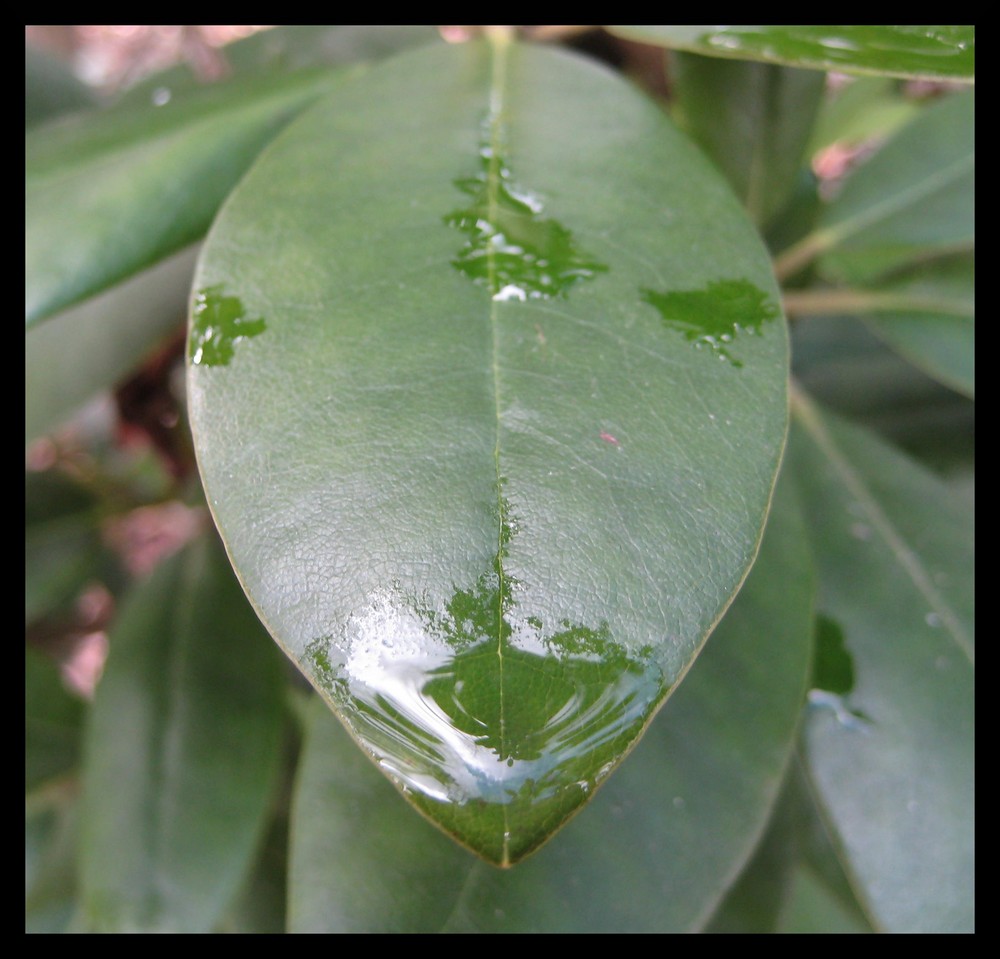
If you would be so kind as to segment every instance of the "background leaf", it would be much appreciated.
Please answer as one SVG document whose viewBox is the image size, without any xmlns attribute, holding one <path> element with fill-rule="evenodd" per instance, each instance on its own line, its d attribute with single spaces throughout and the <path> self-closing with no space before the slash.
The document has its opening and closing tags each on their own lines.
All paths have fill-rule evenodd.
<svg viewBox="0 0 1000 959">
<path fill-rule="evenodd" d="M 786 341 L 767 260 L 751 226 L 721 180 L 650 102 L 593 63 L 542 49 L 469 44 L 405 54 L 341 88 L 289 128 L 238 189 L 214 228 L 199 268 L 192 321 L 189 398 L 199 462 L 212 509 L 248 593 L 272 633 L 424 813 L 495 862 L 514 862 L 550 835 L 629 746 L 721 615 L 754 557 L 785 430 Z"/>
<path fill-rule="evenodd" d="M 25 435 L 26 443 L 59 426 L 84 403 L 103 390 L 113 388 L 148 354 L 182 329 L 197 250 L 194 246 L 170 257 L 118 285 L 27 330 L 25 341 Z"/>
<path fill-rule="evenodd" d="M 56 665 L 42 654 L 29 647 L 25 654 L 25 789 L 29 791 L 43 785 L 48 781 L 75 770 L 78 761 L 85 708 L 82 700 L 65 688 Z"/>
<path fill-rule="evenodd" d="M 27 44 L 25 50 L 25 125 L 26 129 L 64 114 L 97 106 L 96 94 L 84 83 L 60 60 Z"/>
<path fill-rule="evenodd" d="M 806 146 L 824 90 L 825 76 L 817 71 L 804 71 L 745 61 L 729 61 L 680 52 L 671 60 L 672 106 L 675 117 L 722 170 L 758 225 L 764 226 L 791 200 Z"/>
<path fill-rule="evenodd" d="M 824 70 L 945 79 L 973 82 L 975 66 L 975 32 L 973 26 L 859 25 L 842 26 L 798 25 L 766 25 L 762 26 L 615 26 L 608 28 L 624 37 L 712 56 L 751 60 Z"/>
<path fill-rule="evenodd" d="M 527 861 L 506 872 L 496 871 L 454 845 L 414 814 L 361 755 L 319 702 L 315 703 L 295 801 L 290 873 L 290 930 L 296 932 L 670 932 L 695 930 L 709 917 L 754 847 L 777 795 L 796 732 L 808 668 L 813 584 L 803 527 L 791 489 L 780 484 L 758 562 L 692 670 L 620 769 L 602 785 L 596 797 L 552 842 Z"/>
<path fill-rule="evenodd" d="M 27 132 L 25 149 L 26 233 L 26 322 L 27 326 L 114 285 L 201 238 L 220 204 L 262 148 L 285 123 L 333 81 L 327 73 L 297 73 L 199 89 L 157 105 L 128 105 L 75 117 Z"/>
<path fill-rule="evenodd" d="M 164 562 L 149 580 L 137 586 L 113 631 L 110 654 L 95 699 L 87 741 L 81 833 L 82 892 L 85 927 L 93 931 L 210 931 L 241 887 L 261 832 L 277 768 L 283 714 L 280 658 L 247 605 L 216 540 L 205 537 Z"/>
<path fill-rule="evenodd" d="M 819 254 L 819 269 L 825 278 L 861 286 L 895 270 L 931 256 L 969 251 L 974 247 L 975 143 L 974 92 L 968 91 L 940 99 L 899 130 L 869 161 L 852 173 L 820 219 L 819 229 L 779 256 L 775 266 L 779 276 L 787 276 Z"/>
<path fill-rule="evenodd" d="M 973 531 L 969 511 L 939 481 L 862 431 L 848 427 L 800 399 L 795 402 L 795 424 L 789 456 L 808 513 L 820 576 L 820 612 L 838 625 L 854 665 L 855 687 L 843 697 L 815 690 L 804 730 L 808 772 L 857 891 L 877 924 L 888 931 L 972 931 L 974 923 L 974 767 Z"/>
</svg>

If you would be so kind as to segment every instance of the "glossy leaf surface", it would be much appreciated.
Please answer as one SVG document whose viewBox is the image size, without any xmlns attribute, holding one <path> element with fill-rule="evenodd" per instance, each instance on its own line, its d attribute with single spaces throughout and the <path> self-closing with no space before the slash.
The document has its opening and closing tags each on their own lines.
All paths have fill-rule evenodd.
<svg viewBox="0 0 1000 959">
<path fill-rule="evenodd" d="M 25 310 L 27 326 L 118 283 L 202 237 L 218 207 L 263 146 L 297 112 L 332 82 L 328 74 L 308 73 L 246 81 L 229 86 L 203 88 L 172 100 L 168 91 L 156 102 L 87 113 L 29 131 L 25 143 Z"/>
<path fill-rule="evenodd" d="M 810 522 L 820 575 L 820 611 L 841 633 L 844 648 L 853 660 L 854 687 L 844 694 L 815 687 L 804 731 L 808 772 L 858 894 L 877 926 L 888 931 L 972 931 L 974 926 L 974 736 L 973 531 L 970 512 L 941 482 L 864 432 L 836 421 L 801 399 L 795 403 L 796 422 L 789 453 Z"/>
<path fill-rule="evenodd" d="M 390 786 L 372 769 L 318 702 L 313 717 L 295 800 L 289 906 L 291 932 L 680 932 L 700 929 L 756 844 L 778 792 L 794 741 L 808 669 L 813 580 L 803 525 L 790 490 L 779 484 L 760 555 L 744 586 L 685 681 L 654 720 L 642 741 L 586 807 L 554 841 L 511 871 L 498 872 L 452 844 L 400 802 Z"/>
<path fill-rule="evenodd" d="M 131 594 L 111 636 L 111 651 L 96 695 L 85 755 L 80 855 L 84 926 L 91 931 L 141 931 L 210 932 L 239 890 L 258 842 L 277 768 L 282 721 L 282 662 L 244 599 L 215 536 L 205 537 L 167 560 Z"/>
<path fill-rule="evenodd" d="M 767 258 L 737 203 L 707 162 L 650 103 L 597 65 L 573 57 L 498 41 L 405 54 L 340 88 L 286 131 L 235 193 L 208 240 L 196 283 L 190 343 L 189 399 L 196 445 L 210 505 L 249 596 L 275 637 L 339 713 L 357 739 L 425 814 L 492 862 L 511 864 L 537 847 L 579 806 L 631 746 L 724 611 L 755 554 L 785 432 L 786 337 Z"/>
<path fill-rule="evenodd" d="M 923 77 L 973 82 L 975 70 L 975 32 L 973 26 L 860 25 L 838 26 L 811 25 L 741 26 L 614 26 L 611 30 L 629 38 L 711 56 L 753 60 L 821 70 L 881 74 L 905 77 Z"/>
</svg>

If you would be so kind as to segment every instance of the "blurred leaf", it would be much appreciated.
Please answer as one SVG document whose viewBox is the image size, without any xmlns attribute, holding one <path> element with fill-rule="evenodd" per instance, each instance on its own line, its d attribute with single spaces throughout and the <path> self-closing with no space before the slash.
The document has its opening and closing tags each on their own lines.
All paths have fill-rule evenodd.
<svg viewBox="0 0 1000 959">
<path fill-rule="evenodd" d="M 975 402 L 946 388 L 903 359 L 863 322 L 850 316 L 824 316 L 798 320 L 792 325 L 794 374 L 811 395 L 836 412 L 847 415 L 938 470 L 970 469 L 974 464 Z"/>
<path fill-rule="evenodd" d="M 756 234 L 719 177 L 651 102 L 592 62 L 547 49 L 476 43 L 406 53 L 343 86 L 285 132 L 236 191 L 215 227 L 199 268 L 191 330 L 189 399 L 199 460 L 211 507 L 248 593 L 275 636 L 412 802 L 454 836 L 496 863 L 514 863 L 549 838 L 629 748 L 732 598 L 756 550 L 785 435 L 787 354 L 768 261 Z"/>
<path fill-rule="evenodd" d="M 76 854 L 78 809 L 76 790 L 70 787 L 61 787 L 41 795 L 36 795 L 26 803 L 25 818 L 25 933 L 60 933 L 69 931 L 77 906 Z"/>
<path fill-rule="evenodd" d="M 26 472 L 25 479 L 25 618 L 27 624 L 67 604 L 76 597 L 87 582 L 95 578 L 105 552 L 101 538 L 99 501 L 96 495 L 63 473 L 51 470 L 43 472 Z"/>
<path fill-rule="evenodd" d="M 52 430 L 101 390 L 111 389 L 132 370 L 138 362 L 172 334 L 180 331 L 188 302 L 195 261 L 199 247 L 192 247 L 164 260 L 157 265 L 96 296 L 27 330 L 25 344 L 25 442 Z"/>
<path fill-rule="evenodd" d="M 975 66 L 975 31 L 973 26 L 859 25 L 840 26 L 806 25 L 686 26 L 614 26 L 607 28 L 618 35 L 640 41 L 717 57 L 755 60 L 804 68 L 908 77 L 921 77 L 973 82 Z"/>
<path fill-rule="evenodd" d="M 282 662 L 246 602 L 215 537 L 204 537 L 160 565 L 151 578 L 136 587 L 111 636 L 111 650 L 95 700 L 85 756 L 81 864 L 85 924 L 91 931 L 209 932 L 234 899 L 245 878 L 260 837 L 277 770 L 282 723 Z"/>
<path fill-rule="evenodd" d="M 790 199 L 795 189 L 805 149 L 824 90 L 824 74 L 744 61 L 730 61 L 679 52 L 672 61 L 671 82 L 675 114 L 683 126 L 718 165 L 758 225 L 765 226 Z"/>
<path fill-rule="evenodd" d="M 25 128 L 33 127 L 61 115 L 96 106 L 97 99 L 92 90 L 76 76 L 64 62 L 27 44 L 25 50 Z"/>
<path fill-rule="evenodd" d="M 849 83 L 826 96 L 822 102 L 807 150 L 810 155 L 835 143 L 854 146 L 877 137 L 885 138 L 916 117 L 924 105 L 904 95 L 901 81 L 888 77 L 855 77 Z"/>
<path fill-rule="evenodd" d="M 794 826 L 790 813 L 790 804 L 787 786 L 776 803 L 767 829 L 734 885 L 729 890 L 704 931 L 715 934 L 761 934 L 774 932 L 793 879 L 798 850 Z"/>
<path fill-rule="evenodd" d="M 940 481 L 864 432 L 822 414 L 798 393 L 789 460 L 802 493 L 820 573 L 820 613 L 837 622 L 854 665 L 856 683 L 848 696 L 816 695 L 804 729 L 809 775 L 867 912 L 887 931 L 973 931 L 974 805 L 973 528 L 969 512 Z"/>
<path fill-rule="evenodd" d="M 281 25 L 258 31 L 242 39 L 228 43 L 214 50 L 219 70 L 226 80 L 245 79 L 264 74 L 275 74 L 344 66 L 376 60 L 412 47 L 441 40 L 438 29 L 425 25 L 343 25 L 331 26 L 309 25 Z M 207 85 L 205 79 L 196 75 L 189 63 L 185 62 L 147 77 L 124 92 L 120 100 L 122 104 L 148 104 L 162 98 L 168 92 L 172 97 Z"/>
<path fill-rule="evenodd" d="M 931 376 L 972 398 L 975 391 L 975 332 L 974 323 L 975 299 L 974 256 L 942 258 L 928 264 L 920 264 L 879 284 L 876 296 L 881 308 L 860 313 L 887 342 Z"/>
<path fill-rule="evenodd" d="M 29 647 L 25 651 L 25 786 L 28 791 L 35 789 L 52 779 L 66 774 L 75 769 L 79 758 L 85 707 L 84 703 L 66 688 L 55 664 L 42 654 Z"/>
<path fill-rule="evenodd" d="M 975 122 L 974 91 L 944 97 L 899 130 L 872 158 L 851 174 L 823 214 L 817 230 L 778 257 L 775 267 L 779 276 L 787 276 L 819 255 L 819 268 L 825 277 L 855 286 L 865 285 L 888 273 L 932 256 L 973 250 L 975 239 L 974 205 L 975 195 Z"/>
<path fill-rule="evenodd" d="M 28 326 L 112 286 L 200 239 L 226 196 L 266 144 L 297 112 L 336 81 L 331 74 L 310 72 L 257 78 L 191 91 L 174 99 L 168 96 L 159 104 L 127 105 L 74 117 L 30 131 L 26 136 L 26 322 Z"/>
<path fill-rule="evenodd" d="M 294 811 L 289 928 L 296 932 L 662 932 L 694 930 L 704 922 L 753 848 L 777 794 L 795 734 L 808 665 L 812 583 L 801 520 L 790 488 L 780 485 L 757 564 L 693 669 L 620 769 L 602 785 L 595 799 L 549 845 L 510 871 L 497 871 L 455 846 L 412 812 L 367 762 L 318 701 L 304 756 Z"/>
<path fill-rule="evenodd" d="M 796 866 L 791 879 L 789 900 L 784 909 L 777 932 L 788 934 L 863 934 L 872 932 L 853 912 L 846 908 L 823 881 L 803 862 Z"/>
</svg>

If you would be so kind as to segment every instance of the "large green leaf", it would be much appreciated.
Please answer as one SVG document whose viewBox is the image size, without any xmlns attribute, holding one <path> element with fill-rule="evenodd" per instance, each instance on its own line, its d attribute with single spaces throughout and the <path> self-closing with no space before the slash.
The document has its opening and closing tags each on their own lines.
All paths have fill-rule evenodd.
<svg viewBox="0 0 1000 959">
<path fill-rule="evenodd" d="M 825 416 L 801 396 L 795 404 L 796 424 L 789 454 L 811 523 L 820 575 L 820 610 L 837 633 L 854 669 L 852 689 L 816 688 L 804 730 L 809 774 L 858 894 L 878 926 L 890 931 L 972 931 L 974 920 L 974 746 L 973 531 L 970 512 L 940 481 L 869 435 Z"/>
<path fill-rule="evenodd" d="M 805 148 L 825 87 L 824 74 L 744 61 L 729 61 L 689 54 L 677 54 L 672 63 L 671 79 L 674 109 L 685 128 L 723 171 L 757 224 L 765 226 L 790 199 L 795 188 Z"/>
<path fill-rule="evenodd" d="M 25 142 L 25 273 L 26 321 L 27 326 L 124 280 L 202 237 L 220 204 L 261 149 L 287 121 L 333 82 L 327 73 L 302 72 L 189 91 L 187 95 L 74 116 L 30 131 Z"/>
<path fill-rule="evenodd" d="M 303 758 L 293 813 L 289 907 L 291 932 L 676 932 L 697 930 L 715 908 L 754 847 L 778 792 L 795 738 L 807 678 L 814 583 L 805 534 L 790 487 L 779 485 L 758 561 L 688 677 L 653 722 L 643 740 L 594 798 L 554 841 L 512 871 L 496 871 L 453 844 L 404 806 L 318 702 Z"/>
<path fill-rule="evenodd" d="M 80 855 L 84 923 L 91 931 L 209 932 L 240 889 L 259 839 L 278 764 L 283 723 L 282 662 L 243 597 L 222 550 L 213 536 L 203 538 L 159 566 L 150 579 L 136 587 L 112 632 L 109 658 L 97 691 L 86 742 Z"/>
<path fill-rule="evenodd" d="M 535 849 L 584 801 L 635 741 L 664 695 L 679 681 L 741 582 L 756 551 L 784 439 L 788 347 L 768 261 L 754 231 L 720 178 L 652 103 L 603 68 L 568 55 L 499 41 L 406 53 L 344 86 L 287 130 L 236 191 L 210 235 L 198 273 L 191 328 L 189 402 L 199 461 L 210 504 L 244 586 L 264 621 L 382 768 L 425 814 L 494 863 L 511 864 Z"/>
<path fill-rule="evenodd" d="M 863 25 L 783 25 L 665 26 L 612 26 L 612 31 L 628 38 L 717 57 L 755 60 L 784 65 L 850 73 L 869 73 L 907 77 L 923 77 L 973 82 L 975 70 L 975 32 L 973 26 Z"/>
</svg>

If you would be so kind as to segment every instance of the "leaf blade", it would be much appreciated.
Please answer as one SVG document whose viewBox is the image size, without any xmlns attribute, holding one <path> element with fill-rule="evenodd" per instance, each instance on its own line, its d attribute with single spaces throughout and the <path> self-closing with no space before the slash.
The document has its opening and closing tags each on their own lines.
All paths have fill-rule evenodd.
<svg viewBox="0 0 1000 959">
<path fill-rule="evenodd" d="M 858 678 L 853 691 L 841 701 L 817 695 L 804 730 L 809 770 L 820 802 L 834 825 L 850 871 L 871 915 L 887 930 L 970 930 L 974 921 L 971 888 L 974 857 L 972 771 L 974 749 L 971 526 L 963 506 L 950 499 L 947 488 L 871 438 L 819 413 L 803 401 L 796 401 L 797 425 L 790 450 L 806 508 L 812 512 L 821 582 L 820 609 L 840 626 Z M 859 583 L 877 584 L 883 601 L 872 604 L 859 596 Z"/>
<path fill-rule="evenodd" d="M 228 205 L 203 257 L 192 324 L 189 382 L 195 442 L 212 509 L 250 596 L 277 639 L 421 810 L 496 863 L 510 863 L 535 849 L 586 797 L 595 780 L 628 749 L 727 606 L 756 551 L 784 437 L 786 343 L 764 250 L 722 183 L 654 107 L 585 62 L 515 46 L 503 53 L 474 44 L 405 55 L 342 88 L 288 131 Z M 594 199 L 608 165 L 625 155 L 632 164 Z M 256 415 L 255 384 L 267 384 L 268 415 Z M 654 263 L 648 255 L 670 223 L 670 246 Z M 597 110 L 605 133 L 579 148 Z M 751 416 L 742 399 L 759 388 L 760 404 Z M 661 520 L 673 511 L 691 521 L 676 528 Z M 666 565 L 653 575 L 646 565 L 654 555 Z"/>
<path fill-rule="evenodd" d="M 104 931 L 210 931 L 238 889 L 258 838 L 277 767 L 282 716 L 280 662 L 243 599 L 220 548 L 205 537 L 169 559 L 132 595 L 111 637 L 111 652 L 95 698 L 86 744 L 80 854 L 83 910 L 88 929 Z"/>
</svg>

